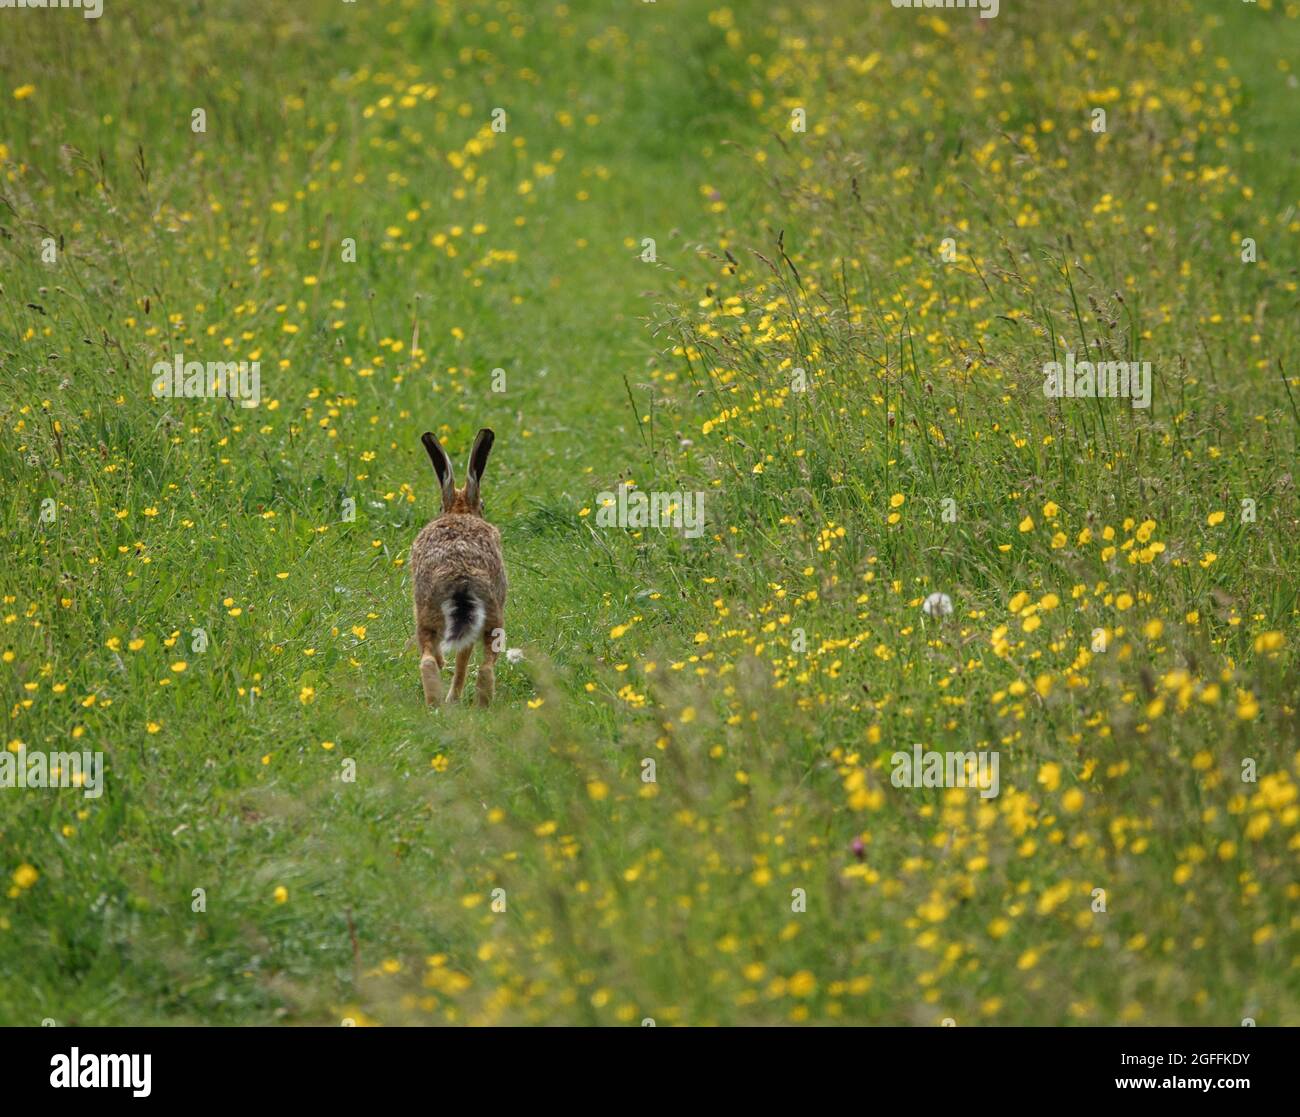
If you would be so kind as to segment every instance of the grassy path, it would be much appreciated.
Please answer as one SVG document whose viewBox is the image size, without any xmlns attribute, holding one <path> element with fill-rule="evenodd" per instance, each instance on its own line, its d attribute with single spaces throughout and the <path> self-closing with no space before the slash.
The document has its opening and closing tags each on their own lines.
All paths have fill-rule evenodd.
<svg viewBox="0 0 1300 1117">
<path fill-rule="evenodd" d="M 646 461 L 626 393 L 654 357 L 643 323 L 659 278 L 639 257 L 643 235 L 668 249 L 677 216 L 713 147 L 673 141 L 708 96 L 682 24 L 668 10 L 638 9 L 634 42 L 592 12 L 558 17 L 355 10 L 324 5 L 288 19 L 240 4 L 219 15 L 166 14 L 148 36 L 134 11 L 93 28 L 23 25 L 9 52 L 35 92 L 6 102 L 5 137 L 24 229 L 56 232 L 69 275 L 38 314 L 71 330 L 53 334 L 9 297 L 8 371 L 55 395 L 44 410 L 77 436 L 65 445 L 46 422 L 17 420 L 37 441 L 7 450 L 9 479 L 25 470 L 24 455 L 48 453 L 32 493 L 54 491 L 60 508 L 52 530 L 26 528 L 6 599 L 42 626 L 19 671 L 51 705 L 70 692 L 93 701 L 80 716 L 38 708 L 26 744 L 63 742 L 74 724 L 107 753 L 113 793 L 95 805 L 61 800 L 44 839 L 21 838 L 23 864 L 38 863 L 53 906 L 2 925 L 9 942 L 29 936 L 36 963 L 2 994 L 10 1022 L 34 1013 L 78 1021 L 264 1019 L 287 999 L 310 1017 L 330 1016 L 363 959 L 431 953 L 438 908 L 471 869 L 453 813 L 431 810 L 465 798 L 454 774 L 434 773 L 431 760 L 471 763 L 524 748 L 517 712 L 535 690 L 521 670 L 505 669 L 497 724 L 454 709 L 433 720 L 419 707 L 402 556 L 436 498 L 417 435 L 431 426 L 462 456 L 477 425 L 493 425 L 500 439 L 486 487 L 490 514 L 504 528 L 513 578 L 509 633 L 533 658 L 588 678 L 609 611 L 627 608 L 630 584 L 603 546 L 574 547 L 575 511 Z M 257 412 L 194 399 L 163 409 L 146 394 L 149 363 L 174 349 L 189 358 L 260 357 L 264 403 Z M 7 802 L 6 836 L 27 832 L 49 802 Z M 69 63 L 85 75 L 78 110 L 57 84 Z M 67 345 L 48 367 L 32 344 L 45 333 Z M 341 758 L 357 761 L 357 784 L 340 784 Z M 80 361 L 76 333 L 92 335 L 96 354 Z M 70 363 L 75 374 L 54 390 L 45 379 Z M 205 131 L 192 131 L 191 103 L 206 110 Z M 342 262 L 344 235 L 355 239 L 357 263 Z M 505 107 L 505 131 L 490 131 L 494 108 Z M 356 501 L 357 523 L 343 523 L 343 500 Z"/>
</svg>

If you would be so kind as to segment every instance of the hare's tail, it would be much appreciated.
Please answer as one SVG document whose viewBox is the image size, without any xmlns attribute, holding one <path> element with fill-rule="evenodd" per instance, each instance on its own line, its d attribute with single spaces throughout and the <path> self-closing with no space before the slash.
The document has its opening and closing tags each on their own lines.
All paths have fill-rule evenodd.
<svg viewBox="0 0 1300 1117">
<path fill-rule="evenodd" d="M 443 652 L 457 652 L 473 645 L 482 633 L 486 615 L 485 605 L 475 592 L 467 588 L 459 588 L 443 601 L 442 608 L 446 624 L 442 641 Z"/>
</svg>

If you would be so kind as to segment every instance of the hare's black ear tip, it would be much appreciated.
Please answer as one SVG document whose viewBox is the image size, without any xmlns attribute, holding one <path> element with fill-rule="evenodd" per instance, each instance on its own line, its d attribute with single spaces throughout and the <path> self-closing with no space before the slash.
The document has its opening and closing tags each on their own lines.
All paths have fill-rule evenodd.
<svg viewBox="0 0 1300 1117">
<path fill-rule="evenodd" d="M 437 444 L 435 436 L 430 432 L 427 431 L 422 434 L 421 439 L 422 443 L 427 447 L 432 447 Z"/>
<path fill-rule="evenodd" d="M 494 431 L 490 428 L 482 428 L 479 433 L 480 436 L 485 438 L 490 441 L 495 439 Z"/>
</svg>

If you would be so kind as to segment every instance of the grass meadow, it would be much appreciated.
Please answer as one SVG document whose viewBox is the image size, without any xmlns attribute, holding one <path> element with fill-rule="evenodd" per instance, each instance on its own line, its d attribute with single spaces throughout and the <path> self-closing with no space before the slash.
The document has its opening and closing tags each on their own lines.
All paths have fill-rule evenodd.
<svg viewBox="0 0 1300 1117">
<path fill-rule="evenodd" d="M 1002 4 L 998 16 L 855 2 L 316 0 L 295 4 L 106 1 L 99 20 L 74 10 L 0 10 L 0 675 L 11 773 L 33 752 L 102 752 L 103 789 L 0 787 L 0 1024 L 137 1024 L 1000 1025 L 1300 1024 L 1300 774 L 1297 240 L 1300 8 L 1294 1 Z M 483 489 L 512 577 L 495 705 L 424 708 L 412 631 L 407 551 L 439 499 L 419 434 L 436 431 L 459 470 L 480 426 L 497 433 Z M 259 399 L 158 397 L 152 368 L 183 360 L 259 362 Z M 1149 401 L 1046 394 L 1045 366 L 1069 361 L 1150 363 Z M 998 787 L 898 785 L 898 752 L 996 757 Z M 703 530 L 607 521 L 620 491 L 702 495 Z"/>
</svg>

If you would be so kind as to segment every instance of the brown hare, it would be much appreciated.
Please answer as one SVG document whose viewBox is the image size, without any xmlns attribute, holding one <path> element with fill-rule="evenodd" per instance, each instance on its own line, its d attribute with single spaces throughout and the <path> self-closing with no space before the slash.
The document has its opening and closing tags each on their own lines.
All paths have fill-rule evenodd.
<svg viewBox="0 0 1300 1117">
<path fill-rule="evenodd" d="M 444 653 L 455 653 L 455 666 L 450 696 L 453 701 L 461 698 L 474 642 L 482 638 L 483 654 L 477 677 L 477 702 L 487 707 L 494 694 L 494 664 L 504 643 L 504 611 L 507 592 L 507 580 L 498 529 L 483 518 L 479 486 L 495 436 L 492 429 L 480 429 L 471 449 L 465 486 L 456 488 L 451 459 L 433 434 L 426 432 L 421 438 L 435 469 L 441 489 L 441 514 L 422 529 L 412 545 L 410 557 L 417 645 L 421 653 L 420 670 L 426 704 L 436 707 L 442 703 Z"/>
</svg>

